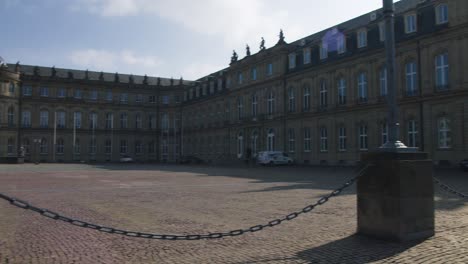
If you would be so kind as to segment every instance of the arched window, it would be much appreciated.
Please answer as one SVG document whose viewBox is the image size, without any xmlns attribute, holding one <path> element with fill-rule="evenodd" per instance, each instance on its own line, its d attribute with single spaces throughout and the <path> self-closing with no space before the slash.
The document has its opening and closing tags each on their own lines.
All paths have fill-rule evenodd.
<svg viewBox="0 0 468 264">
<path fill-rule="evenodd" d="M 30 154 L 30 140 L 28 138 L 24 138 L 22 144 L 23 149 L 24 147 L 24 152 L 27 156 L 28 155 Z"/>
<path fill-rule="evenodd" d="M 243 147 L 244 149 L 244 142 L 243 133 L 241 132 L 239 132 L 237 139 L 237 154 L 238 158 L 241 158 L 243 155 L 244 151 Z"/>
<path fill-rule="evenodd" d="M 60 137 L 57 141 L 56 146 L 56 154 L 62 155 L 63 153 L 64 155 L 64 140 L 61 138 Z"/>
<path fill-rule="evenodd" d="M 275 133 L 273 129 L 269 129 L 268 131 L 267 138 L 267 150 L 270 151 L 274 151 L 275 147 Z"/>
<path fill-rule="evenodd" d="M 40 154 L 47 154 L 48 152 L 48 144 L 47 139 L 43 138 L 42 138 L 40 142 Z"/>
<path fill-rule="evenodd" d="M 358 76 L 358 100 L 360 103 L 367 102 L 367 91 L 368 87 L 367 80 L 367 75 L 365 72 L 361 72 Z"/>
<path fill-rule="evenodd" d="M 289 112 L 295 112 L 296 108 L 296 105 L 295 92 L 293 87 L 290 87 L 288 91 L 289 107 Z"/>
<path fill-rule="evenodd" d="M 105 153 L 109 155 L 110 154 L 112 153 L 112 141 L 109 139 L 108 138 L 105 142 Z"/>
<path fill-rule="evenodd" d="M 268 95 L 267 102 L 267 112 L 270 116 L 271 115 L 274 113 L 275 109 L 275 99 L 274 92 L 272 91 L 270 91 Z"/>
<path fill-rule="evenodd" d="M 451 123 L 449 118 L 445 117 L 443 117 L 438 119 L 438 140 L 439 144 L 438 144 L 440 149 L 447 149 L 452 147 L 452 146 Z"/>
<path fill-rule="evenodd" d="M 135 154 L 137 155 L 141 155 L 142 153 L 142 145 L 141 141 L 136 141 L 135 144 Z"/>
</svg>

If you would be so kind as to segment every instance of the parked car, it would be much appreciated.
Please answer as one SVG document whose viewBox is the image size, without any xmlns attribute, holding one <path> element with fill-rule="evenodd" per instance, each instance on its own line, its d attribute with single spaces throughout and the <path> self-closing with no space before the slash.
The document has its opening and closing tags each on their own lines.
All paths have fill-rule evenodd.
<svg viewBox="0 0 468 264">
<path fill-rule="evenodd" d="M 257 158 L 257 163 L 263 165 L 278 165 L 285 164 L 290 165 L 294 163 L 294 160 L 285 153 L 280 151 L 262 151 L 264 152 L 259 152 Z"/>
<path fill-rule="evenodd" d="M 201 159 L 195 156 L 187 155 L 189 156 L 182 156 L 180 160 L 180 163 L 183 164 L 201 164 L 205 162 Z"/>
<path fill-rule="evenodd" d="M 460 167 L 463 171 L 468 171 L 468 159 L 465 159 L 463 160 L 459 163 Z"/>
<path fill-rule="evenodd" d="M 123 163 L 132 163 L 134 161 L 133 158 L 129 157 L 131 156 L 126 155 L 124 157 L 123 155 L 120 159 L 120 162 Z"/>
</svg>

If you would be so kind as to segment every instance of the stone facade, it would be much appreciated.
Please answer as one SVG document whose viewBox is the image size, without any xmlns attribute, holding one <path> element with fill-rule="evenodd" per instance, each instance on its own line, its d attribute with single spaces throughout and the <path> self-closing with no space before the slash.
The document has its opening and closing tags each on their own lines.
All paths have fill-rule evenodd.
<svg viewBox="0 0 468 264">
<path fill-rule="evenodd" d="M 48 161 L 109 160 L 115 161 L 123 155 L 128 155 L 142 161 L 177 161 L 181 155 L 193 155 L 211 162 L 233 162 L 245 159 L 248 154 L 268 150 L 280 150 L 288 153 L 299 163 L 311 164 L 350 165 L 355 163 L 363 152 L 375 150 L 385 142 L 387 115 L 385 89 L 386 77 L 384 47 L 382 39 L 382 11 L 378 10 L 288 44 L 281 40 L 272 47 L 233 61 L 229 67 L 190 83 L 147 77 L 122 75 L 79 71 L 21 66 L 21 95 L 1 97 L 12 106 L 31 113 L 31 125 L 16 129 L 1 127 L 0 154 L 6 155 L 6 138 L 22 139 L 16 146 L 29 144 L 29 156 Z M 428 153 L 435 162 L 455 164 L 468 156 L 468 75 L 465 70 L 468 66 L 468 2 L 463 0 L 437 1 L 404 0 L 396 3 L 397 77 L 401 138 L 406 145 L 416 147 Z M 65 128 L 57 128 L 54 147 L 54 112 L 65 112 Z M 33 146 L 32 140 L 45 138 L 48 143 L 48 152 L 40 155 L 40 145 Z M 49 112 L 49 125 L 41 129 L 40 111 Z M 74 112 L 82 112 L 81 128 L 73 129 Z M 113 129 L 106 127 L 106 116 L 109 112 L 114 114 Z M 97 113 L 97 126 L 93 130 L 89 121 L 92 113 Z M 120 126 L 122 112 L 127 114 L 128 129 Z M 79 139 L 79 155 L 73 151 L 73 139 Z M 50 96 L 41 96 L 41 87 L 48 87 Z M 1 105 L 2 121 L 6 118 L 6 105 Z M 57 92 L 62 88 L 66 90 L 66 95 L 58 99 Z M 120 102 L 121 94 L 128 94 L 128 102 Z M 32 95 L 24 95 L 25 87 L 31 87 Z M 136 117 L 139 113 L 143 121 L 140 129 Z M 75 98 L 76 89 L 82 91 L 82 98 Z M 110 90 L 113 95 L 112 102 L 105 99 Z M 95 90 L 98 94 L 96 101 L 89 98 Z M 150 117 L 154 117 L 153 127 L 149 129 Z M 57 149 L 59 139 L 65 147 Z M 142 95 L 141 103 L 136 101 L 138 95 Z M 126 142 L 127 148 L 122 149 L 121 144 Z M 97 142 L 93 149 L 90 142 Z M 156 102 L 149 103 L 151 96 Z"/>
</svg>

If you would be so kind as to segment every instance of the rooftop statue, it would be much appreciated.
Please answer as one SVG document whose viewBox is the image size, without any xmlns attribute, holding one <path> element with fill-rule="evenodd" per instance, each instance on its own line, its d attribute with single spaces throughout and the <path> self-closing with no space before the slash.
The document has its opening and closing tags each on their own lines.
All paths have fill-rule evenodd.
<svg viewBox="0 0 468 264">
<path fill-rule="evenodd" d="M 143 81 L 143 84 L 147 85 L 148 83 L 148 76 L 145 74 Z"/>
<path fill-rule="evenodd" d="M 231 63 L 236 62 L 238 60 L 238 56 L 235 50 L 233 50 L 233 54 L 231 58 Z"/>
<path fill-rule="evenodd" d="M 265 41 L 263 37 L 261 38 L 260 47 L 260 51 L 262 51 L 266 49 L 265 46 Z"/>
<path fill-rule="evenodd" d="M 99 80 L 102 81 L 104 81 L 104 74 L 101 70 L 99 77 Z"/>
<path fill-rule="evenodd" d="M 114 82 L 118 83 L 119 81 L 119 76 L 117 72 L 116 71 L 114 78 Z"/>
<path fill-rule="evenodd" d="M 53 66 L 51 70 L 51 77 L 54 77 L 52 78 L 56 77 L 57 73 L 56 68 L 55 70 L 55 66 Z"/>
<path fill-rule="evenodd" d="M 129 78 L 129 82 L 130 84 L 134 84 L 134 79 L 133 75 L 130 75 Z"/>
<path fill-rule="evenodd" d="M 17 61 L 16 65 L 15 66 L 15 72 L 19 72 L 20 70 L 20 61 Z"/>
<path fill-rule="evenodd" d="M 74 72 L 68 71 L 68 77 L 69 79 L 73 79 L 74 78 L 73 73 Z"/>
<path fill-rule="evenodd" d="M 250 56 L 251 54 L 250 48 L 248 44 L 246 46 L 246 56 Z"/>
<path fill-rule="evenodd" d="M 285 38 L 285 37 L 282 29 L 281 28 L 279 35 L 279 40 L 278 44 L 282 44 L 286 42 L 284 40 Z"/>
<path fill-rule="evenodd" d="M 87 68 L 85 72 L 85 77 L 84 77 L 87 81 L 89 78 L 89 72 Z"/>
</svg>

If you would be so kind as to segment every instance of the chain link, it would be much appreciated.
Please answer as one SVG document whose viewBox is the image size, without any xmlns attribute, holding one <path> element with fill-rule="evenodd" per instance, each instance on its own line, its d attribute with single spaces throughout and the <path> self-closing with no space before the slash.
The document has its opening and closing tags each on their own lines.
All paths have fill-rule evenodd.
<svg viewBox="0 0 468 264">
<path fill-rule="evenodd" d="M 361 177 L 370 165 L 362 166 L 358 171 L 357 176 L 349 180 L 339 188 L 334 190 L 329 194 L 321 198 L 313 204 L 307 206 L 299 211 L 291 213 L 282 218 L 270 221 L 266 224 L 253 226 L 249 228 L 235 230 L 224 233 L 193 234 L 185 235 L 168 235 L 143 233 L 117 229 L 93 224 L 64 216 L 49 210 L 36 207 L 25 201 L 20 200 L 0 193 L 0 198 L 9 202 L 13 205 L 20 208 L 33 211 L 43 216 L 54 220 L 61 221 L 80 227 L 99 231 L 105 233 L 116 234 L 131 237 L 164 240 L 190 240 L 213 239 L 219 239 L 225 237 L 233 237 L 242 235 L 248 233 L 255 233 L 269 227 L 274 227 L 288 221 L 295 219 L 302 214 L 309 213 L 317 207 L 326 203 L 332 198 L 339 195 L 347 188 L 354 184 L 359 177 Z"/>
<path fill-rule="evenodd" d="M 447 192 L 451 193 L 465 199 L 468 198 L 468 195 L 462 193 L 456 190 L 452 187 L 448 185 L 441 182 L 439 178 L 433 177 L 434 178 L 434 182 L 440 186 L 441 188 Z"/>
</svg>

